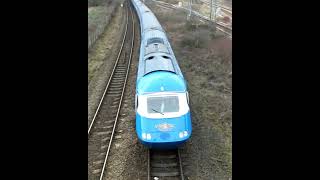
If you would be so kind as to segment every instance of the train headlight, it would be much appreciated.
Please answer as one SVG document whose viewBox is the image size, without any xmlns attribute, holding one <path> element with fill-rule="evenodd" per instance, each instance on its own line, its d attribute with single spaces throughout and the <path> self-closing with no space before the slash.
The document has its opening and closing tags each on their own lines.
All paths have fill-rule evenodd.
<svg viewBox="0 0 320 180">
<path fill-rule="evenodd" d="M 142 133 L 142 138 L 145 139 L 146 139 L 146 133 Z"/>
<path fill-rule="evenodd" d="M 188 133 L 187 131 L 184 131 L 183 134 L 185 137 L 189 134 Z"/>
<path fill-rule="evenodd" d="M 146 137 L 147 137 L 148 140 L 151 140 L 151 134 L 148 133 Z"/>
<path fill-rule="evenodd" d="M 179 135 L 180 138 L 183 138 L 184 135 L 183 132 L 180 132 Z"/>
</svg>

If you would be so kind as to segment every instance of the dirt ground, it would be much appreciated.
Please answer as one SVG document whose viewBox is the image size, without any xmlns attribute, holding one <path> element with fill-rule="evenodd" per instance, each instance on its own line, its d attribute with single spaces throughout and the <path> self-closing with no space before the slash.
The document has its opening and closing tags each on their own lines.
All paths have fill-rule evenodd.
<svg viewBox="0 0 320 180">
<path fill-rule="evenodd" d="M 108 24 L 114 14 L 115 7 L 119 6 L 117 1 L 107 0 L 102 0 L 95 2 L 88 0 L 88 35 L 94 34 L 94 33 L 100 24 L 101 25 L 105 23 Z"/>
<path fill-rule="evenodd" d="M 194 19 L 191 24 L 186 22 L 187 14 L 175 10 L 167 9 L 163 9 L 157 6 L 150 1 L 145 2 L 155 14 L 167 33 L 170 42 L 181 69 L 188 83 L 192 115 L 193 131 L 191 139 L 182 147 L 181 152 L 184 170 L 186 179 L 198 180 L 199 179 L 210 180 L 214 179 L 221 180 L 228 180 L 232 178 L 232 140 L 231 136 L 232 130 L 232 40 L 223 36 L 223 34 L 218 32 L 215 34 L 211 25 L 201 25 L 199 20 Z M 135 123 L 134 100 L 136 77 L 138 58 L 138 47 L 134 51 L 133 58 L 125 95 L 124 103 L 119 120 L 116 132 L 116 138 L 110 152 L 105 179 L 147 179 L 146 175 L 147 171 L 147 149 L 138 142 L 135 130 Z M 88 99 L 89 103 L 89 111 L 88 118 L 92 117 L 94 107 L 102 93 L 103 88 L 109 75 L 111 62 L 106 63 L 106 59 L 94 74 L 88 87 L 89 93 Z M 108 28 L 118 31 L 121 27 L 116 28 L 124 14 L 122 11 L 118 11 L 116 17 L 120 18 L 114 22 L 114 24 Z M 102 45 L 100 51 L 103 51 L 104 57 L 108 57 L 113 52 L 106 50 L 107 45 Z M 101 38 L 97 41 L 105 42 L 108 41 L 117 35 L 110 35 L 105 39 Z M 111 42 L 115 44 L 116 40 Z M 99 60 L 95 61 L 99 64 Z"/>
</svg>

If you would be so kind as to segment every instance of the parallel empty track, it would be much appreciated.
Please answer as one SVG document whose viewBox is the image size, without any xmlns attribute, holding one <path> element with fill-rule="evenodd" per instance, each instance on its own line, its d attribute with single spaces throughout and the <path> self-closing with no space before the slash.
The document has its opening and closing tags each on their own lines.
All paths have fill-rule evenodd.
<svg viewBox="0 0 320 180">
<path fill-rule="evenodd" d="M 114 137 L 116 133 L 115 129 L 116 129 L 118 119 L 121 107 L 125 89 L 131 61 L 134 43 L 134 25 L 133 14 L 131 9 L 127 1 L 126 10 L 126 21 L 125 30 L 120 50 L 118 55 L 113 69 L 104 92 L 102 96 L 99 104 L 97 108 L 94 116 L 90 123 L 88 130 L 88 179 L 90 180 L 103 179 L 111 146 Z"/>
<path fill-rule="evenodd" d="M 232 27 L 229 27 L 224 24 L 220 22 L 215 22 L 217 21 L 212 20 L 208 17 L 203 15 L 199 12 L 194 10 L 191 10 L 192 14 L 200 18 L 209 22 L 217 24 L 216 25 L 217 29 L 224 33 L 229 37 L 232 38 Z M 160 7 L 168 8 L 173 9 L 179 9 L 184 11 L 188 13 L 189 13 L 190 9 L 186 7 L 175 5 L 170 3 L 163 2 L 163 1 L 154 0 L 152 1 L 158 3 L 158 6 L 160 3 Z"/>
<path fill-rule="evenodd" d="M 184 180 L 184 178 L 182 164 L 179 148 L 174 150 L 149 150 L 148 153 L 148 180 L 152 180 L 156 179 L 163 180 Z"/>
</svg>

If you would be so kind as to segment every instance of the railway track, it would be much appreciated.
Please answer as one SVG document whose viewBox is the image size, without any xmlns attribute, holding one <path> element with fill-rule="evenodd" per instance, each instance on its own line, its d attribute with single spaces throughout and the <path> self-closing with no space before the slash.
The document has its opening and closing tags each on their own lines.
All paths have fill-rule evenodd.
<svg viewBox="0 0 320 180">
<path fill-rule="evenodd" d="M 213 3 L 212 5 L 215 7 L 219 7 L 224 10 L 232 14 L 232 9 L 226 6 L 218 4 Z M 211 6 L 211 2 L 210 1 L 200 0 L 200 1 L 210 7 Z"/>
<path fill-rule="evenodd" d="M 93 180 L 97 179 L 101 180 L 103 179 L 111 146 L 116 133 L 117 122 L 122 104 L 131 62 L 134 43 L 134 28 L 135 24 L 133 16 L 134 16 L 128 1 L 126 3 L 126 21 L 125 30 L 123 34 L 123 38 L 119 52 L 111 74 L 93 118 L 90 123 L 88 130 L 88 179 Z"/>
<path fill-rule="evenodd" d="M 210 19 L 209 17 L 205 16 L 198 12 L 193 10 L 191 10 L 192 14 L 200 18 L 209 22 L 212 22 L 216 24 L 217 25 L 217 29 L 222 32 L 226 34 L 228 37 L 232 38 L 232 28 L 227 26 L 224 24 L 220 22 L 216 22 L 216 21 Z M 178 9 L 182 10 L 186 12 L 187 12 L 191 11 L 187 8 L 185 7 L 180 7 L 176 5 L 172 4 L 157 0 L 152 0 L 152 1 L 157 3 L 160 4 L 160 7 L 168 8 L 173 9 Z"/>
<path fill-rule="evenodd" d="M 169 150 L 154 150 L 150 149 L 149 151 L 148 149 L 148 180 L 154 180 L 158 179 L 165 180 L 184 180 L 184 178 L 182 164 L 180 153 L 179 149 Z"/>
</svg>

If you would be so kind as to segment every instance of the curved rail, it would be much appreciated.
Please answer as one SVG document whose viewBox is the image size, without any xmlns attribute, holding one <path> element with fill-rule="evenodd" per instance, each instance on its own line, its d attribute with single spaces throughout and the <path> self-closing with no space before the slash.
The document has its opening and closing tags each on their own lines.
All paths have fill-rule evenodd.
<svg viewBox="0 0 320 180">
<path fill-rule="evenodd" d="M 107 162 L 114 137 L 121 108 L 125 90 L 130 68 L 134 44 L 135 36 L 135 24 L 133 14 L 130 5 L 127 4 L 126 23 L 126 27 L 120 50 L 114 67 L 111 74 L 107 85 L 93 119 L 88 130 L 88 137 L 89 147 L 95 147 L 99 145 L 98 149 L 89 150 L 89 154 L 90 174 L 95 179 L 99 178 L 101 180 L 103 179 L 105 170 L 107 166 Z M 132 31 L 131 40 L 129 34 L 129 14 L 129 10 L 131 15 Z M 104 112 L 104 111 L 109 113 L 108 118 L 103 118 L 104 113 L 97 113 L 100 112 Z M 116 112 L 112 112 L 112 107 L 116 107 Z M 112 106 L 109 106 L 108 102 L 112 102 Z M 112 126 L 112 131 L 107 129 L 111 129 Z M 106 95 L 109 98 L 105 98 Z M 95 126 L 94 124 L 99 124 Z M 129 54 L 129 57 L 126 55 Z M 102 115 L 102 118 L 99 116 Z M 108 148 L 105 150 L 103 149 Z"/>
<path fill-rule="evenodd" d="M 88 135 L 89 135 L 92 127 L 95 121 L 97 115 L 100 109 L 100 108 L 105 96 L 108 89 L 113 76 L 116 68 L 118 64 L 119 59 L 122 52 L 125 41 L 126 35 L 127 35 L 128 25 L 128 14 L 127 12 L 127 17 L 125 33 L 124 33 L 120 49 L 118 53 L 118 55 L 114 66 L 112 72 L 110 76 L 107 84 L 103 94 L 101 98 L 98 106 L 96 110 L 93 118 L 90 124 L 88 131 Z"/>
<path fill-rule="evenodd" d="M 212 6 L 219 7 L 224 10 L 232 14 L 232 9 L 226 6 L 214 3 L 213 2 Z M 210 1 L 200 0 L 202 2 L 208 6 L 210 7 L 211 6 L 211 2 Z"/>
<path fill-rule="evenodd" d="M 216 21 L 210 19 L 209 17 L 205 16 L 198 12 L 194 10 L 191 10 L 191 11 L 192 14 L 200 18 L 209 22 L 212 22 L 216 24 L 217 25 L 217 29 L 226 34 L 228 37 L 232 38 L 232 28 L 225 25 L 220 22 L 216 22 Z M 160 6 L 163 7 L 172 9 L 178 9 L 182 10 L 189 13 L 190 9 L 187 8 L 182 6 L 180 7 L 176 5 L 157 0 L 152 0 L 152 1 L 162 5 Z"/>
<path fill-rule="evenodd" d="M 102 170 L 100 177 L 100 180 L 102 180 L 104 171 L 106 166 L 106 164 L 110 150 L 112 142 L 113 137 L 114 135 L 117 122 L 120 111 L 123 98 L 126 85 L 127 79 L 129 72 L 131 61 L 133 49 L 134 43 L 134 23 L 132 11 L 130 10 L 132 19 L 132 29 L 133 27 L 132 33 L 132 37 L 131 48 L 130 52 L 128 65 L 127 67 L 127 71 L 124 84 L 121 95 L 120 102 L 117 112 L 115 120 L 114 125 L 108 147 L 106 156 L 104 162 Z M 130 5 L 129 8 L 129 9 L 131 9 Z"/>
</svg>

